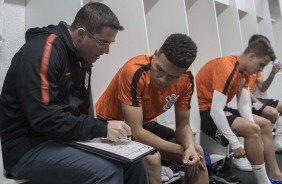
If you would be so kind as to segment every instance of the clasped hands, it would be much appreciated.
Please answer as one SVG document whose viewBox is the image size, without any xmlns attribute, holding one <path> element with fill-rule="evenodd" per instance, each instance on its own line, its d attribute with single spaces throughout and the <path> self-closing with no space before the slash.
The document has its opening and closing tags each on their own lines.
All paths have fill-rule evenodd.
<svg viewBox="0 0 282 184">
<path fill-rule="evenodd" d="M 197 175 L 199 171 L 199 169 L 205 169 L 205 167 L 201 161 L 204 158 L 198 153 L 197 153 L 194 147 L 195 146 L 190 146 L 185 150 L 184 155 L 182 162 L 183 166 L 184 166 L 186 171 L 188 171 L 184 174 L 188 174 L 189 177 L 193 177 Z"/>
</svg>

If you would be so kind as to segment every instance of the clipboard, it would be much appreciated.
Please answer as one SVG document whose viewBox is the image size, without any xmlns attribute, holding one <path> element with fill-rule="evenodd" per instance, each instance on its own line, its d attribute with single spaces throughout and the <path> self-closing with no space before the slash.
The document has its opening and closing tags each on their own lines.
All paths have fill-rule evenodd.
<svg viewBox="0 0 282 184">
<path fill-rule="evenodd" d="M 78 141 L 69 143 L 70 145 L 83 150 L 102 156 L 121 162 L 128 163 L 134 162 L 145 156 L 149 154 L 151 154 L 157 151 L 156 148 L 134 141 L 125 141 L 113 142 L 108 140 L 104 138 L 94 138 L 94 139 L 87 141 Z"/>
</svg>

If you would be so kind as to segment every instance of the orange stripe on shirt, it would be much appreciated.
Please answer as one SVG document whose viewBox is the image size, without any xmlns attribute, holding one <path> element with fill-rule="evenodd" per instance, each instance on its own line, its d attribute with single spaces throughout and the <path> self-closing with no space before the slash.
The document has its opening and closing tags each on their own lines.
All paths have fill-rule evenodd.
<svg viewBox="0 0 282 184">
<path fill-rule="evenodd" d="M 50 55 L 52 48 L 52 44 L 56 37 L 58 37 L 54 34 L 51 34 L 47 39 L 46 43 L 45 44 L 44 50 L 41 62 L 41 68 L 40 72 L 41 84 L 42 98 L 42 102 L 44 105 L 48 105 L 49 103 L 49 84 L 47 78 L 47 72 L 49 63 Z"/>
</svg>

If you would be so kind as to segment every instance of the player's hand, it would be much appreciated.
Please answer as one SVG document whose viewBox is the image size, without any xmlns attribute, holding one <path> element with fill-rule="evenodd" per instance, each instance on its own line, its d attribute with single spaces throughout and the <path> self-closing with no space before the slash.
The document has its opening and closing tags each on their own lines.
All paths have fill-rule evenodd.
<svg viewBox="0 0 282 184">
<path fill-rule="evenodd" d="M 122 121 L 113 120 L 109 120 L 111 121 L 108 121 L 108 125 L 107 138 L 108 139 L 115 142 L 122 140 L 127 140 L 131 135 L 131 129 L 127 124 Z"/>
<path fill-rule="evenodd" d="M 271 73 L 275 74 L 274 75 L 280 71 L 281 71 L 282 67 L 282 66 L 279 62 L 278 64 L 275 64 L 273 65 Z"/>
<path fill-rule="evenodd" d="M 205 168 L 204 167 L 200 161 L 200 157 L 201 158 L 203 157 L 197 153 L 194 146 L 190 146 L 185 150 L 184 154 L 183 161 L 182 161 L 185 168 L 187 172 L 186 173 L 189 177 L 193 177 L 197 175 L 199 171 L 200 166 L 201 167 Z"/>
<path fill-rule="evenodd" d="M 233 151 L 233 157 L 238 159 L 241 158 L 245 158 L 246 156 L 245 150 L 241 147 L 238 148 L 234 150 Z"/>
<path fill-rule="evenodd" d="M 252 107 L 256 109 L 257 110 L 261 109 L 263 107 L 263 103 L 259 102 L 256 102 L 252 104 Z"/>
</svg>

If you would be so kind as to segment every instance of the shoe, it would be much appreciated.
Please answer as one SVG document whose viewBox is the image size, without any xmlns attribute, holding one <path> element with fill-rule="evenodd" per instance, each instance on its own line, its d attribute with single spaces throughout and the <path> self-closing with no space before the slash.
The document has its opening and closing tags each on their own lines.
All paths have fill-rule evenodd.
<svg viewBox="0 0 282 184">
<path fill-rule="evenodd" d="M 179 171 L 179 175 L 183 177 L 185 176 L 185 172 L 184 167 L 183 165 L 179 165 L 178 167 Z"/>
<path fill-rule="evenodd" d="M 162 182 L 166 182 L 170 180 L 167 176 L 163 175 L 161 175 L 161 180 Z"/>
<path fill-rule="evenodd" d="M 232 160 L 232 167 L 237 169 L 243 171 L 251 172 L 252 170 L 251 164 L 250 163 L 247 158 L 242 158 L 238 159 L 234 158 Z"/>
<path fill-rule="evenodd" d="M 211 177 L 209 177 L 209 184 L 216 184 L 216 181 Z"/>
<path fill-rule="evenodd" d="M 167 176 L 168 177 L 168 179 L 174 178 L 173 177 L 173 171 L 168 167 L 162 166 L 161 169 L 161 175 L 162 177 L 165 176 L 164 179 L 166 179 Z"/>
<path fill-rule="evenodd" d="M 282 152 L 282 134 L 280 133 L 276 133 L 274 139 L 274 144 L 276 153 L 277 152 Z"/>
<path fill-rule="evenodd" d="M 270 178 L 269 179 L 271 183 L 272 184 L 282 184 L 282 181 L 276 181 Z"/>
<path fill-rule="evenodd" d="M 210 177 L 217 181 L 227 184 L 236 184 L 241 183 L 241 179 L 233 174 L 231 170 L 232 169 L 225 168 L 221 166 L 216 166 L 216 168 L 213 168 L 213 172 L 214 174 Z"/>
<path fill-rule="evenodd" d="M 276 132 L 274 138 L 274 144 L 276 152 L 281 152 L 282 150 L 282 116 L 279 116 L 278 121 L 277 119 L 275 126 L 276 124 Z"/>
<path fill-rule="evenodd" d="M 173 177 L 175 177 L 179 176 L 179 170 L 177 162 L 172 162 L 170 167 L 169 165 L 169 167 L 173 172 Z"/>
</svg>

